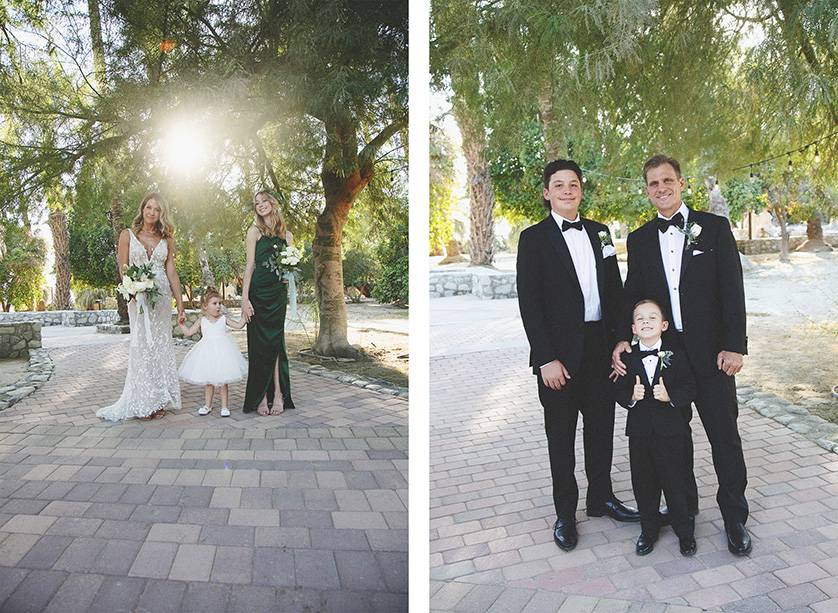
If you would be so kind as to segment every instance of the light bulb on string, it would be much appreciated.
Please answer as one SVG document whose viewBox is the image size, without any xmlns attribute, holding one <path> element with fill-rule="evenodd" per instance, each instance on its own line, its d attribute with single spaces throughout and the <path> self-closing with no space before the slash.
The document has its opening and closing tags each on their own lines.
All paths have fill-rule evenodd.
<svg viewBox="0 0 838 613">
<path fill-rule="evenodd" d="M 793 171 L 793 165 L 791 157 L 791 156 L 789 153 L 788 160 L 788 171 L 791 172 Z"/>
<path fill-rule="evenodd" d="M 692 187 L 691 184 L 691 180 L 688 180 L 687 185 L 687 189 L 688 195 L 692 195 L 693 193 Z"/>
<path fill-rule="evenodd" d="M 587 181 L 587 177 L 585 176 L 583 176 L 582 181 L 584 183 L 588 182 Z"/>
<path fill-rule="evenodd" d="M 753 171 L 753 167 L 751 165 L 750 170 L 750 175 L 749 179 L 752 184 L 755 180 L 755 176 Z"/>
<path fill-rule="evenodd" d="M 618 184 L 617 189 L 618 192 L 621 192 L 621 185 Z"/>
<path fill-rule="evenodd" d="M 820 162 L 820 158 L 818 149 L 816 146 L 815 151 L 815 155 L 814 159 L 815 163 L 819 163 Z"/>
</svg>

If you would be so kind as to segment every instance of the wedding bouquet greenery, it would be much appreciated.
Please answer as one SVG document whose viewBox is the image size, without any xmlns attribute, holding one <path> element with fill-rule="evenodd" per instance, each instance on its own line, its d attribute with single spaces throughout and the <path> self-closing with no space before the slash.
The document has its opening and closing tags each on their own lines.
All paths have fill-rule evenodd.
<svg viewBox="0 0 838 613">
<path fill-rule="evenodd" d="M 159 295 L 159 289 L 153 281 L 156 274 L 151 271 L 152 266 L 150 263 L 140 265 L 136 264 L 130 266 L 126 265 L 124 269 L 122 282 L 118 285 L 117 289 L 127 301 L 143 294 L 147 294 L 147 298 L 152 308 L 156 305 Z M 143 304 L 138 300 L 139 308 L 139 312 L 143 313 Z"/>
</svg>

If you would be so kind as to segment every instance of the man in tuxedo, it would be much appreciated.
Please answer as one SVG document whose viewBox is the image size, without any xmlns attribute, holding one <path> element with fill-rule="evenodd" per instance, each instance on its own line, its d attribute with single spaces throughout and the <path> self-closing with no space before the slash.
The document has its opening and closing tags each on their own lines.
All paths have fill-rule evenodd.
<svg viewBox="0 0 838 613">
<path fill-rule="evenodd" d="M 738 409 L 734 376 L 743 367 L 743 356 L 747 351 L 745 300 L 741 263 L 729 222 L 725 218 L 686 207 L 680 199 L 685 184 L 678 161 L 662 154 L 648 159 L 644 167 L 646 193 L 658 211 L 657 217 L 628 235 L 628 272 L 617 334 L 620 341 L 612 353 L 614 370 L 622 376 L 626 370 L 619 353 L 629 351 L 631 306 L 644 297 L 658 302 L 673 320 L 668 334 L 685 350 L 697 387 L 696 407 L 711 445 L 713 462 L 718 481 L 717 501 L 723 516 L 729 551 L 737 555 L 748 555 L 753 547 L 745 525 L 749 513 L 745 494 L 747 475 L 737 423 Z M 693 468 L 692 440 L 686 447 L 688 503 L 692 515 L 698 514 L 698 497 Z M 691 411 L 684 416 L 689 421 Z"/>
<path fill-rule="evenodd" d="M 610 476 L 612 461 L 615 408 L 613 388 L 609 380 L 610 358 L 608 349 L 612 347 L 622 286 L 610 233 L 605 225 L 579 217 L 578 208 L 582 198 L 582 171 L 574 161 L 559 159 L 548 164 L 543 173 L 543 203 L 549 213 L 543 221 L 524 230 L 519 239 L 517 266 L 517 283 L 521 316 L 530 346 L 530 363 L 537 378 L 539 398 L 543 407 L 557 519 L 553 530 L 555 543 L 566 552 L 572 550 L 578 542 L 575 515 L 579 496 L 575 475 L 575 439 L 578 413 L 582 412 L 585 470 L 588 481 L 586 511 L 589 516 L 607 515 L 618 521 L 639 521 L 638 511 L 624 505 L 614 496 Z"/>
</svg>

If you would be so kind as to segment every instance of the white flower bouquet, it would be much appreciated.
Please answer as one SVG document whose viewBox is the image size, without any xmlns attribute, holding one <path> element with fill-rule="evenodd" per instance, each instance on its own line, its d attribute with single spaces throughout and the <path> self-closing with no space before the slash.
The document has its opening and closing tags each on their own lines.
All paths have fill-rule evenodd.
<svg viewBox="0 0 838 613">
<path fill-rule="evenodd" d="M 143 294 L 147 294 L 147 298 L 152 308 L 156 305 L 159 295 L 159 289 L 153 281 L 156 275 L 151 269 L 151 263 L 140 265 L 135 264 L 130 266 L 125 264 L 122 282 L 118 285 L 117 289 L 127 301 Z M 138 300 L 139 308 L 139 312 L 143 313 L 143 304 Z"/>
<path fill-rule="evenodd" d="M 273 258 L 263 264 L 278 275 L 278 279 L 290 281 L 292 277 L 298 281 L 300 272 L 299 265 L 303 255 L 297 247 L 291 246 L 284 247 L 281 251 L 277 245 L 274 245 L 275 254 Z"/>
</svg>

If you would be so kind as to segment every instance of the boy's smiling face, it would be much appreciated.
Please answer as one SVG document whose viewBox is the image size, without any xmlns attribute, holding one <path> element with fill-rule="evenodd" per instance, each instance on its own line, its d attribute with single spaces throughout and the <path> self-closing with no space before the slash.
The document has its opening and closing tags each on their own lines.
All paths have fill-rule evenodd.
<svg viewBox="0 0 838 613">
<path fill-rule="evenodd" d="M 664 320 L 660 307 L 653 303 L 644 303 L 637 306 L 634 311 L 633 318 L 632 330 L 642 342 L 645 347 L 650 347 L 655 344 L 662 334 L 668 327 L 668 321 Z"/>
</svg>

